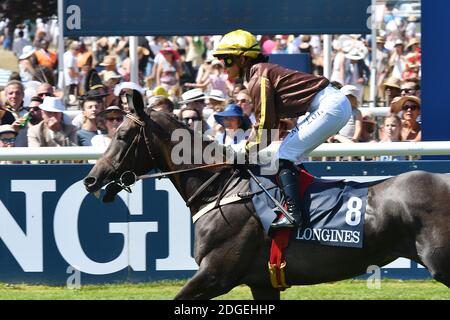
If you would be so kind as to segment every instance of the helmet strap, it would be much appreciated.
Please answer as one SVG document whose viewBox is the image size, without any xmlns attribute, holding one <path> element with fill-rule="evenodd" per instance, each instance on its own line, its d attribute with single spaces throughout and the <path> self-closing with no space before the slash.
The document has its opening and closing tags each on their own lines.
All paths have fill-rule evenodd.
<svg viewBox="0 0 450 320">
<path fill-rule="evenodd" d="M 245 67 L 247 63 L 241 63 L 242 59 L 241 60 L 242 54 L 241 52 L 237 57 L 238 58 L 235 63 L 236 63 L 239 69 L 239 77 L 242 78 L 244 77 Z"/>
</svg>

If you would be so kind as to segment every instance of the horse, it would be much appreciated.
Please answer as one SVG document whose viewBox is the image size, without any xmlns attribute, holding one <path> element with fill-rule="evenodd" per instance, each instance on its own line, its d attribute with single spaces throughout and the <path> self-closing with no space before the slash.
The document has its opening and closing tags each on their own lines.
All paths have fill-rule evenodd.
<svg viewBox="0 0 450 320">
<path fill-rule="evenodd" d="M 425 266 L 437 281 L 450 287 L 450 176 L 420 171 L 412 171 L 387 179 L 368 188 L 367 209 L 364 216 L 364 248 L 349 248 L 325 246 L 297 241 L 292 241 L 286 250 L 285 257 L 287 263 L 286 278 L 290 285 L 309 285 L 342 280 L 365 274 L 370 265 L 382 266 L 401 257 L 408 258 Z M 146 109 L 141 96 L 137 91 L 127 97 L 132 113 L 128 115 L 117 131 L 108 147 L 83 181 L 88 192 L 97 192 L 107 184 L 103 201 L 112 201 L 115 195 L 125 187 L 118 182 L 131 171 L 136 175 L 143 175 L 156 168 L 163 173 L 171 172 L 170 179 L 188 205 L 193 216 L 206 205 L 217 200 L 218 194 L 235 194 L 249 191 L 249 178 L 234 174 L 234 166 L 212 167 L 195 170 L 199 166 L 185 163 L 175 164 L 170 155 L 177 144 L 170 138 L 177 129 L 187 129 L 186 125 L 178 121 L 173 115 Z M 226 293 L 240 284 L 248 285 L 254 299 L 280 299 L 280 291 L 271 285 L 267 268 L 271 239 L 263 230 L 251 199 L 245 197 L 240 201 L 214 208 L 195 223 L 195 241 L 194 258 L 199 267 L 197 271 L 176 295 L 174 299 L 210 299 Z M 203 141 L 202 150 L 215 143 Z M 188 131 L 192 139 L 195 135 L 192 131 Z M 219 179 L 211 179 L 216 175 L 221 175 Z M 216 183 L 205 184 L 208 180 Z"/>
</svg>

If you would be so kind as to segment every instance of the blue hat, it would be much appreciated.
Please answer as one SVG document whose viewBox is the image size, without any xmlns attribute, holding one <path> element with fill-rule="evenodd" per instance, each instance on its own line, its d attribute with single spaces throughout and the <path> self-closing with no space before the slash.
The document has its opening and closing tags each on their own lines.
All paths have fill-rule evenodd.
<svg viewBox="0 0 450 320">
<path fill-rule="evenodd" d="M 241 118 L 242 122 L 242 130 L 246 130 L 251 127 L 252 124 L 249 118 L 245 115 L 244 114 L 242 109 L 239 105 L 235 104 L 228 104 L 223 112 L 219 112 L 214 115 L 215 120 L 221 125 L 224 126 L 223 119 L 223 117 L 229 117 L 236 116 Z"/>
</svg>

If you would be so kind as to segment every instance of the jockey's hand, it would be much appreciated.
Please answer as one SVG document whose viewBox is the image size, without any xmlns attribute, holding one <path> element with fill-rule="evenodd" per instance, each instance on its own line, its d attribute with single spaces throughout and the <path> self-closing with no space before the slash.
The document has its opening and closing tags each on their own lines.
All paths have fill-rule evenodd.
<svg viewBox="0 0 450 320">
<path fill-rule="evenodd" d="M 228 156 L 227 161 L 228 163 L 232 164 L 235 168 L 245 166 L 247 166 L 249 162 L 248 153 L 245 147 L 245 145 L 230 145 L 228 146 L 227 147 L 227 154 L 232 156 Z"/>
<path fill-rule="evenodd" d="M 235 167 L 248 166 L 249 162 L 249 155 L 247 149 L 244 147 L 235 151 L 234 156 L 233 162 Z"/>
</svg>

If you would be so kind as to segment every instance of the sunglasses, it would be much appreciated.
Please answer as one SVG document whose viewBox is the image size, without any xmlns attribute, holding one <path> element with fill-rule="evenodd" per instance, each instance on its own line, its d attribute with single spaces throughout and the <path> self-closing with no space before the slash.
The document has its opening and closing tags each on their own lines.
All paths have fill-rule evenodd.
<svg viewBox="0 0 450 320">
<path fill-rule="evenodd" d="M 110 117 L 105 119 L 108 121 L 112 121 L 110 122 L 116 121 L 121 122 L 123 121 L 123 117 Z"/>
<path fill-rule="evenodd" d="M 403 107 L 402 105 L 402 110 L 404 111 L 408 111 L 406 110 L 411 109 L 413 111 L 417 110 L 419 107 L 416 105 L 404 105 Z"/>
<path fill-rule="evenodd" d="M 193 121 L 198 121 L 202 120 L 201 118 L 197 117 L 187 117 L 182 119 L 185 124 L 189 124 L 190 121 L 195 122 Z"/>
<path fill-rule="evenodd" d="M 250 102 L 246 99 L 237 99 L 236 102 L 236 103 L 240 104 L 238 103 L 245 103 Z"/>
<path fill-rule="evenodd" d="M 222 60 L 224 64 L 224 65 L 226 68 L 230 68 L 232 65 L 233 67 L 234 61 L 233 57 L 226 57 Z"/>
<path fill-rule="evenodd" d="M 48 92 L 43 92 L 45 93 L 41 93 L 37 94 L 37 96 L 42 97 L 47 96 L 51 97 L 55 96 L 53 94 Z"/>
<path fill-rule="evenodd" d="M 5 144 L 10 144 L 10 145 L 15 143 L 16 142 L 16 138 L 0 138 L 0 141 L 4 143 Z"/>
</svg>

